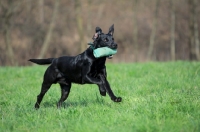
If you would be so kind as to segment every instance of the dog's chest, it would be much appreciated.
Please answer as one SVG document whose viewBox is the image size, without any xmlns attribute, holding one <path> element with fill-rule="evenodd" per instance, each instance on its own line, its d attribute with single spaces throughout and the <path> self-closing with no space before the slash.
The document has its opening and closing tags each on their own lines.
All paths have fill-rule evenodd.
<svg viewBox="0 0 200 132">
<path fill-rule="evenodd" d="M 105 62 L 103 61 L 97 61 L 93 63 L 91 67 L 90 74 L 91 76 L 95 76 L 99 74 L 102 70 L 103 69 L 105 68 Z"/>
</svg>

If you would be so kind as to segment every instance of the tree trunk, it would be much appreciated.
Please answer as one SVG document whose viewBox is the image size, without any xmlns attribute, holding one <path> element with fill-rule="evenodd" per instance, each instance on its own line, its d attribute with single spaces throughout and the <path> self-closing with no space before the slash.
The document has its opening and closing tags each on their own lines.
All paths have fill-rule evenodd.
<svg viewBox="0 0 200 132">
<path fill-rule="evenodd" d="M 195 45 L 195 49 L 197 60 L 200 60 L 200 48 L 199 39 L 198 24 L 198 18 L 197 20 L 198 16 L 197 17 L 198 13 L 197 9 L 198 1 L 198 0 L 194 0 L 194 33 Z"/>
<path fill-rule="evenodd" d="M 27 23 L 30 23 L 30 19 L 31 15 L 30 16 L 31 12 L 31 9 L 32 5 L 31 0 L 26 0 L 26 8 L 25 6 L 26 10 L 26 16 L 27 16 L 25 20 L 26 20 Z"/>
<path fill-rule="evenodd" d="M 40 0 L 38 1 L 39 7 L 39 20 L 40 24 L 43 24 L 44 20 L 44 0 Z"/>
<path fill-rule="evenodd" d="M 38 57 L 39 58 L 43 58 L 49 46 L 52 34 L 55 24 L 56 17 L 59 5 L 60 0 L 56 0 L 55 3 L 53 12 L 52 17 L 48 31 L 45 37 L 45 38 L 42 48 Z"/>
<path fill-rule="evenodd" d="M 153 51 L 155 43 L 155 38 L 157 27 L 158 12 L 159 4 L 159 0 L 156 0 L 155 12 L 154 13 L 153 25 L 151 34 L 150 38 L 150 42 L 148 52 L 148 57 L 150 61 L 152 59 Z"/>
<path fill-rule="evenodd" d="M 79 0 L 75 0 L 75 4 L 76 18 L 77 27 L 79 36 L 79 40 L 80 46 L 79 52 L 80 52 L 84 51 L 87 45 L 86 44 L 84 38 L 83 26 L 83 22 L 81 21 L 83 21 L 80 12 L 81 14 L 81 2 Z"/>
<path fill-rule="evenodd" d="M 4 25 L 2 31 L 3 29 L 4 40 L 5 38 L 6 50 L 6 64 L 15 65 L 14 58 L 15 57 L 12 46 L 11 37 L 11 31 L 13 24 L 12 18 L 15 14 L 19 14 L 20 11 L 17 9 L 21 9 L 20 6 L 21 6 L 23 2 L 19 1 L 9 0 L 5 1 L 0 1 L 0 7 L 3 15 L 2 16 L 2 24 Z"/>
<path fill-rule="evenodd" d="M 138 60 L 138 32 L 137 17 L 137 11 L 138 7 L 137 9 L 138 4 L 138 0 L 134 0 L 133 5 L 133 32 L 134 44 L 134 48 L 133 52 L 134 50 L 135 59 L 136 63 Z"/>
<path fill-rule="evenodd" d="M 170 1 L 171 13 L 171 34 L 170 32 L 171 36 L 170 48 L 171 52 L 171 60 L 174 61 L 175 61 L 175 7 L 173 1 L 173 0 Z"/>
<path fill-rule="evenodd" d="M 195 32 L 194 29 L 194 0 L 188 0 L 189 10 L 189 17 L 190 15 L 189 22 L 189 59 L 191 60 L 195 60 L 197 59 L 196 54 L 195 44 L 194 33 Z"/>
<path fill-rule="evenodd" d="M 90 31 L 92 31 L 91 24 L 92 21 L 91 16 L 91 11 L 92 13 L 91 8 L 91 4 L 92 0 L 88 0 L 88 9 L 87 13 L 88 11 L 87 25 L 87 35 L 90 36 L 91 39 L 93 34 L 91 33 L 95 33 Z"/>
<path fill-rule="evenodd" d="M 9 64 L 14 65 L 14 58 L 13 49 L 11 43 L 11 33 L 10 35 L 11 25 L 8 23 L 6 23 L 5 35 L 4 33 L 5 37 L 5 39 L 7 54 L 8 59 L 7 63 L 11 63 Z"/>
<path fill-rule="evenodd" d="M 5 26 L 3 30 L 4 38 L 5 39 L 7 59 L 6 63 L 9 64 L 14 65 L 14 57 L 13 50 L 11 42 L 11 33 L 10 31 L 12 26 L 12 22 L 11 19 L 14 13 L 13 10 L 14 10 L 13 7 L 13 1 L 7 1 L 8 7 L 4 7 L 3 3 L 0 3 L 1 7 L 3 8 L 5 12 L 4 12 L 5 14 L 3 18 L 1 19 L 3 19 L 3 23 Z"/>
</svg>

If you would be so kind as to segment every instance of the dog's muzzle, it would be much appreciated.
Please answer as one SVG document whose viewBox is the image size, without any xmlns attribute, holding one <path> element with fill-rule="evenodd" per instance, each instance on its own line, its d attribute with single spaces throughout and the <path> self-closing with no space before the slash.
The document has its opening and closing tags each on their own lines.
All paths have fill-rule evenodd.
<svg viewBox="0 0 200 132">
<path fill-rule="evenodd" d="M 109 48 L 113 49 L 117 49 L 118 45 L 116 43 L 112 43 L 110 47 Z"/>
<path fill-rule="evenodd" d="M 109 48 L 116 50 L 118 47 L 119 46 L 115 43 L 112 43 L 110 47 Z M 113 57 L 113 55 L 111 55 L 107 56 L 108 59 L 112 59 Z"/>
</svg>

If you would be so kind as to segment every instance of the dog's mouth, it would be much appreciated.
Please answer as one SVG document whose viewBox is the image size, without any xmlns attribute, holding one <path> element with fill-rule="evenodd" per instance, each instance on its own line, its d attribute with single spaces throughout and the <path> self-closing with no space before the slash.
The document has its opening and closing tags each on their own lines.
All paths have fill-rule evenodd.
<svg viewBox="0 0 200 132">
<path fill-rule="evenodd" d="M 109 55 L 111 56 L 107 56 L 108 59 L 112 59 L 114 55 Z"/>
<path fill-rule="evenodd" d="M 117 44 L 113 44 L 110 46 L 108 47 L 111 48 L 113 50 L 117 50 Z M 115 55 L 111 55 L 107 56 L 108 59 L 112 59 L 114 56 Z"/>
<path fill-rule="evenodd" d="M 114 50 L 117 50 L 117 46 L 118 47 L 116 43 L 115 43 L 110 46 L 108 47 Z M 114 56 L 115 55 L 111 55 L 107 56 L 108 59 L 112 59 Z"/>
</svg>

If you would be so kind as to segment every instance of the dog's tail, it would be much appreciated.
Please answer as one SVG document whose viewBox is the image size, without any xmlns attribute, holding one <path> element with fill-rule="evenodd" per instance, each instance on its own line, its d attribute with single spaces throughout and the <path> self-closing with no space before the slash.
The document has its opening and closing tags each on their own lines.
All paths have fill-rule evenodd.
<svg viewBox="0 0 200 132">
<path fill-rule="evenodd" d="M 32 62 L 40 65 L 51 64 L 54 59 L 55 58 L 49 58 L 47 59 L 31 59 L 27 60 Z"/>
</svg>

